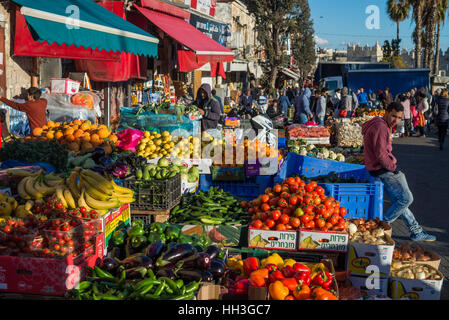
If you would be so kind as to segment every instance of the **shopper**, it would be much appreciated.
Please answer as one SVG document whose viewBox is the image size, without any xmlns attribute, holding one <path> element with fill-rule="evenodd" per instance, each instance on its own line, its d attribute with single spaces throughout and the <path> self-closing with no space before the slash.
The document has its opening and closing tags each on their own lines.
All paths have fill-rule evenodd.
<svg viewBox="0 0 449 320">
<path fill-rule="evenodd" d="M 342 95 L 341 100 L 339 106 L 339 115 L 344 118 L 346 117 L 350 117 L 352 112 L 353 102 L 353 98 L 351 94 L 349 94 L 348 88 L 344 87 L 342 91 Z"/>
<path fill-rule="evenodd" d="M 357 96 L 359 103 L 361 107 L 366 108 L 368 104 L 369 100 L 368 94 L 365 91 L 364 93 L 364 88 L 360 88 L 360 92 Z"/>
<path fill-rule="evenodd" d="M 16 103 L 5 98 L 4 98 L 0 92 L 0 101 L 12 108 L 22 112 L 26 113 L 29 122 L 31 133 L 36 128 L 40 128 L 47 124 L 47 120 L 46 116 L 47 104 L 47 100 L 42 98 L 41 97 L 41 90 L 35 87 L 30 87 L 27 92 L 27 101 L 24 103 Z"/>
<path fill-rule="evenodd" d="M 246 90 L 244 94 L 240 97 L 239 106 L 240 113 L 252 114 L 253 109 L 252 106 L 253 102 L 253 98 L 250 90 Z"/>
<path fill-rule="evenodd" d="M 402 120 L 404 110 L 402 104 L 394 102 L 389 105 L 383 118 L 376 117 L 364 124 L 362 128 L 362 133 L 364 137 L 364 150 L 365 166 L 371 176 L 379 178 L 383 182 L 385 191 L 392 205 L 384 215 L 384 220 L 390 224 L 400 217 L 406 224 L 411 234 L 412 241 L 435 241 L 437 237 L 427 234 L 423 230 L 410 210 L 409 207 L 413 201 L 413 195 L 409 189 L 405 175 L 400 171 L 397 170 L 397 161 L 392 152 L 392 143 L 391 130 L 395 126 Z"/>
<path fill-rule="evenodd" d="M 410 91 L 407 91 L 405 95 L 401 95 L 399 99 L 404 109 L 403 117 L 404 121 L 405 135 L 407 137 L 411 136 L 412 132 L 412 120 L 411 105 L 410 101 L 411 95 Z"/>
<path fill-rule="evenodd" d="M 312 93 L 311 92 L 310 88 L 306 87 L 303 94 L 299 96 L 296 96 L 294 103 L 295 113 L 295 120 L 294 122 L 303 124 L 307 122 L 311 119 L 313 115 L 310 110 L 310 98 Z"/>
<path fill-rule="evenodd" d="M 381 98 L 381 102 L 383 106 L 384 110 L 385 109 L 393 102 L 393 97 L 389 90 L 389 88 L 387 87 L 382 94 Z"/>
<path fill-rule="evenodd" d="M 425 113 L 429 110 L 429 105 L 427 97 L 425 93 L 421 92 L 418 95 L 418 104 L 417 108 L 418 116 L 418 122 L 416 128 L 418 133 L 414 136 L 419 137 L 426 137 L 425 132 L 426 120 L 424 114 Z"/>
<path fill-rule="evenodd" d="M 340 104 L 341 98 L 342 98 L 341 93 L 342 90 L 339 88 L 338 90 L 337 88 L 334 94 L 331 98 L 331 101 L 333 105 L 334 110 L 334 114 L 335 113 L 339 112 L 337 110 Z"/>
<path fill-rule="evenodd" d="M 281 94 L 279 101 L 279 105 L 281 110 L 282 110 L 284 117 L 288 118 L 288 112 L 290 107 L 292 107 L 292 105 L 285 91 L 284 90 Z"/>
<path fill-rule="evenodd" d="M 315 113 L 316 117 L 316 121 L 320 124 L 318 125 L 324 126 L 324 122 L 326 114 L 326 99 L 327 89 L 324 87 L 321 91 L 317 90 L 316 97 L 316 111 Z"/>
<path fill-rule="evenodd" d="M 436 123 L 438 128 L 438 132 L 439 150 L 443 150 L 445 138 L 447 134 L 449 115 L 449 89 L 443 89 L 440 96 L 436 97 L 436 106 L 434 110 L 434 114 L 436 115 Z"/>
<path fill-rule="evenodd" d="M 191 83 L 188 88 L 187 91 L 189 96 L 193 99 L 194 99 L 194 87 L 193 83 Z"/>
<path fill-rule="evenodd" d="M 278 101 L 274 100 L 273 102 L 268 108 L 266 113 L 270 119 L 274 120 L 277 117 L 281 115 L 282 115 L 282 109 L 281 111 L 278 105 Z"/>
<path fill-rule="evenodd" d="M 212 97 L 216 99 L 219 102 L 221 114 L 223 115 L 225 114 L 223 104 L 221 97 L 218 96 L 216 91 L 214 88 L 212 91 Z"/>
<path fill-rule="evenodd" d="M 371 102 L 371 106 L 373 106 L 373 107 L 377 105 L 377 98 L 376 93 L 374 93 L 370 88 L 368 96 L 369 98 L 369 102 Z"/>
<path fill-rule="evenodd" d="M 265 93 L 264 89 L 260 89 L 259 96 L 258 95 L 257 105 L 260 113 L 262 114 L 266 114 L 268 106 L 268 99 Z"/>
<path fill-rule="evenodd" d="M 209 129 L 216 129 L 221 115 L 219 102 L 212 96 L 212 92 L 210 84 L 202 84 L 197 93 L 197 99 L 193 103 L 193 105 L 197 106 L 200 113 L 202 117 L 201 124 L 203 132 Z"/>
</svg>

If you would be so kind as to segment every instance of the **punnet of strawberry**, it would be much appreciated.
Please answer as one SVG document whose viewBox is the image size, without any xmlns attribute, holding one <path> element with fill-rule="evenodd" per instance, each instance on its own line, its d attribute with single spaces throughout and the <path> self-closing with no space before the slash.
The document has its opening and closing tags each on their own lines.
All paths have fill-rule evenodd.
<svg viewBox="0 0 449 320">
<path fill-rule="evenodd" d="M 346 223 L 344 218 L 346 214 L 346 208 L 340 206 L 339 201 L 325 195 L 325 190 L 314 181 L 306 183 L 299 177 L 289 177 L 281 183 L 266 189 L 264 194 L 249 202 L 242 202 L 242 206 L 245 207 L 252 216 L 250 226 L 257 229 L 274 230 L 296 230 L 300 228 L 320 230 L 324 232 L 331 231 L 344 231 L 346 228 Z"/>
</svg>

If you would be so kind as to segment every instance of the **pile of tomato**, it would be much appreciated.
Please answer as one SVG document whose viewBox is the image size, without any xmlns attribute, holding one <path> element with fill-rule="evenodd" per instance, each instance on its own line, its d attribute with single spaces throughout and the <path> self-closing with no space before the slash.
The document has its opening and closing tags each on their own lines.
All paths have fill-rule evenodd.
<svg viewBox="0 0 449 320">
<path fill-rule="evenodd" d="M 264 194 L 249 202 L 242 202 L 242 207 L 247 208 L 248 212 L 252 214 L 250 226 L 257 229 L 272 230 L 296 230 L 300 228 L 309 229 L 316 229 L 324 232 L 329 231 L 344 231 L 346 228 L 346 223 L 344 218 L 347 212 L 346 208 L 340 206 L 339 201 L 325 195 L 325 190 L 314 181 L 307 184 L 298 177 L 289 177 L 280 184 L 276 184 L 273 188 L 267 188 Z"/>
</svg>

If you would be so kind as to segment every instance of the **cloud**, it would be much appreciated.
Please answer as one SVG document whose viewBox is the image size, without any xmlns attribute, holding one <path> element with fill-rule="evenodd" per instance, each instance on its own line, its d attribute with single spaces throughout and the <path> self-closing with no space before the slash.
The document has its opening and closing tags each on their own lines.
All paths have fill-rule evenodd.
<svg viewBox="0 0 449 320">
<path fill-rule="evenodd" d="M 329 44 L 329 41 L 325 39 L 319 37 L 315 35 L 314 38 L 317 46 L 325 46 Z"/>
</svg>

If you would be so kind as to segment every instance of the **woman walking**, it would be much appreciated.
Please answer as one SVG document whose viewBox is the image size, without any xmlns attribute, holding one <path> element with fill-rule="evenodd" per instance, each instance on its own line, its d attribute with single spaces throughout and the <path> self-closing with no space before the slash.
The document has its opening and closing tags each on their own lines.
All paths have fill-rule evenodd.
<svg viewBox="0 0 449 320">
<path fill-rule="evenodd" d="M 436 115 L 436 121 L 438 128 L 438 133 L 439 149 L 443 151 L 444 141 L 447 134 L 449 115 L 449 89 L 445 89 L 441 92 L 440 96 L 436 97 L 436 107 L 434 111 Z"/>
<path fill-rule="evenodd" d="M 416 128 L 419 133 L 420 134 L 414 136 L 419 137 L 425 136 L 425 132 L 426 120 L 424 115 L 429 109 L 429 105 L 427 97 L 425 93 L 420 92 L 418 96 L 418 104 L 417 108 L 418 114 L 418 123 Z"/>
</svg>

